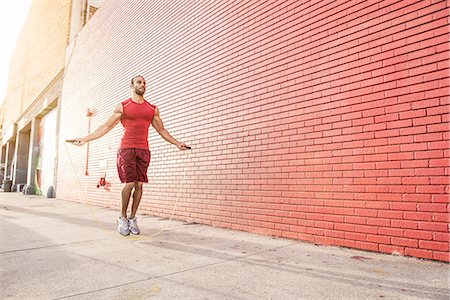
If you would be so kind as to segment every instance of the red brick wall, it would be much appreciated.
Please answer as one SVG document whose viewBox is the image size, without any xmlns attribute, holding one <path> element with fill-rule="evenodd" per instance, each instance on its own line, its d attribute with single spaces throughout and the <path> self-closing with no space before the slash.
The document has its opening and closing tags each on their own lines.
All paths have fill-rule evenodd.
<svg viewBox="0 0 450 300">
<path fill-rule="evenodd" d="M 67 70 L 62 107 L 62 136 L 79 135 L 87 130 L 87 118 L 83 116 L 90 100 L 96 113 L 92 120 L 94 128 L 102 124 L 117 103 L 130 95 L 128 80 L 135 74 L 144 74 L 148 83 L 147 99 L 159 107 L 166 126 L 175 137 L 191 145 L 194 150 L 182 153 L 164 141 L 151 129 L 150 137 L 152 160 L 149 172 L 150 182 L 145 188 L 140 212 L 169 218 L 173 212 L 176 219 L 329 245 L 333 245 L 449 261 L 449 5 L 447 1 L 325 1 L 295 1 L 175 2 L 149 1 L 141 4 L 113 1 L 105 4 L 80 34 Z M 91 143 L 89 159 L 90 176 L 84 176 L 86 148 L 68 148 L 89 202 L 119 208 L 120 187 L 115 170 L 115 153 L 122 133 L 119 126 L 101 140 Z M 58 196 L 84 202 L 83 193 L 73 193 L 78 184 L 64 148 L 60 143 Z M 107 179 L 111 184 L 110 191 L 94 188 L 100 173 L 99 162 L 108 159 Z"/>
</svg>

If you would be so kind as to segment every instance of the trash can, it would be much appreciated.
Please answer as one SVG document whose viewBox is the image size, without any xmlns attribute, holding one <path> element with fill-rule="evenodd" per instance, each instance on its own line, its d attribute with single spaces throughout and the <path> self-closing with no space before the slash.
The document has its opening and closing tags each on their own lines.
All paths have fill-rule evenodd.
<svg viewBox="0 0 450 300">
<path fill-rule="evenodd" d="M 12 184 L 12 180 L 6 179 L 5 179 L 3 183 L 3 188 L 4 192 L 11 192 Z"/>
</svg>

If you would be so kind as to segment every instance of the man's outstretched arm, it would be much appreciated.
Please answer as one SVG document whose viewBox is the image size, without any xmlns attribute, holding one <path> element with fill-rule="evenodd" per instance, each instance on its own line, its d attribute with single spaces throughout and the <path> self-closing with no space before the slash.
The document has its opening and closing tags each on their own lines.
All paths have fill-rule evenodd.
<svg viewBox="0 0 450 300">
<path fill-rule="evenodd" d="M 93 132 L 90 134 L 83 137 L 77 138 L 72 141 L 76 145 L 81 146 L 90 141 L 100 138 L 110 131 L 110 130 L 114 128 L 120 120 L 122 116 L 123 112 L 122 104 L 120 102 L 115 108 L 111 116 L 107 119 L 105 123 L 99 127 Z"/>
<path fill-rule="evenodd" d="M 167 141 L 175 145 L 181 150 L 185 150 L 190 149 L 185 143 L 179 142 L 173 137 L 171 135 L 165 128 L 163 123 L 160 117 L 159 110 L 160 109 L 156 108 L 152 123 L 152 125 L 159 134 Z"/>
</svg>

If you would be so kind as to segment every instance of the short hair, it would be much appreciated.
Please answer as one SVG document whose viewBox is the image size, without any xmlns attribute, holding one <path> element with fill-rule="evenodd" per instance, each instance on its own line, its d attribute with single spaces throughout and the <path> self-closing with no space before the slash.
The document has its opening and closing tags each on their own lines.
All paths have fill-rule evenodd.
<svg viewBox="0 0 450 300">
<path fill-rule="evenodd" d="M 131 84 L 134 84 L 134 79 L 138 77 L 140 77 L 145 78 L 141 75 L 136 75 L 138 76 L 134 76 L 131 80 Z"/>
</svg>

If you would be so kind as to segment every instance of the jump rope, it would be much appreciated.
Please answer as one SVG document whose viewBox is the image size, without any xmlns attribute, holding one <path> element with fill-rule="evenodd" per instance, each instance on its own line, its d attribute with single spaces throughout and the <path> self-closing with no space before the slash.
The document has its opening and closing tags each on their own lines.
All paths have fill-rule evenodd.
<svg viewBox="0 0 450 300">
<path fill-rule="evenodd" d="M 152 239 L 166 231 L 170 225 L 177 207 L 181 190 L 185 182 L 185 178 L 187 170 L 186 164 L 185 165 L 182 178 L 180 183 L 176 197 L 168 223 L 160 230 L 155 233 L 148 236 L 136 235 L 123 236 L 117 232 L 113 232 L 107 228 L 101 223 L 97 217 L 91 204 L 89 203 L 88 198 L 79 178 L 75 165 L 69 151 L 67 147 L 67 143 L 72 143 L 76 140 L 65 140 L 64 144 L 67 154 L 78 184 L 82 193 L 84 199 L 84 203 L 88 208 L 94 219 L 98 227 L 108 234 L 118 239 L 125 239 L 135 241 L 139 241 L 148 240 Z M 186 149 L 190 150 L 192 148 L 186 145 Z"/>
</svg>

